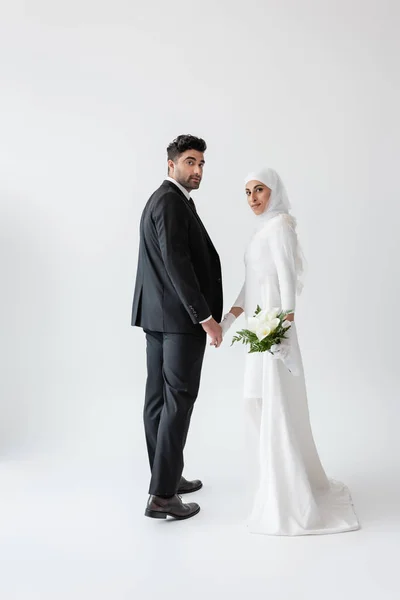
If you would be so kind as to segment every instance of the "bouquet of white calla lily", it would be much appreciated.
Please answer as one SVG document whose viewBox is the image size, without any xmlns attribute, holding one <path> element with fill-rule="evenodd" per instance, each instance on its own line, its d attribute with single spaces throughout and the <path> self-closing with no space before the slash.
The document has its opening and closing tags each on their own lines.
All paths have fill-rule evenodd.
<svg viewBox="0 0 400 600">
<path fill-rule="evenodd" d="M 279 345 L 286 338 L 286 334 L 291 325 L 286 318 L 292 311 L 283 311 L 278 308 L 267 309 L 262 310 L 258 305 L 254 315 L 248 319 L 248 328 L 240 331 L 233 338 L 232 343 L 239 342 L 250 346 L 249 353 L 271 351 L 271 347 Z"/>
</svg>

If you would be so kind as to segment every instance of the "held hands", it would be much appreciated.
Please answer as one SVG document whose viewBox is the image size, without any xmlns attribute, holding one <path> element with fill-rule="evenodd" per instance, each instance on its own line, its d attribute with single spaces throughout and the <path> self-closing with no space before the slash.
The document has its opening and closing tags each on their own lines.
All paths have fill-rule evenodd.
<svg viewBox="0 0 400 600">
<path fill-rule="evenodd" d="M 210 345 L 215 346 L 217 348 L 221 345 L 223 336 L 221 327 L 213 318 L 201 324 L 204 330 L 211 339 Z"/>
<path fill-rule="evenodd" d="M 225 314 L 220 324 L 218 324 L 214 319 L 210 319 L 201 325 L 211 339 L 210 345 L 214 345 L 217 349 L 220 346 L 225 335 L 236 319 L 237 317 L 230 312 Z"/>
</svg>

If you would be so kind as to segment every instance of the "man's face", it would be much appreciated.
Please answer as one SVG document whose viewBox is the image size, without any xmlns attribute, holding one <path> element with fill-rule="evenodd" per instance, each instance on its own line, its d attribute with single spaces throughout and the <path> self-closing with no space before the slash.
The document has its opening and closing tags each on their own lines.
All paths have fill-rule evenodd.
<svg viewBox="0 0 400 600">
<path fill-rule="evenodd" d="M 169 176 L 173 178 L 185 188 L 189 191 L 194 190 L 199 188 L 202 179 L 204 163 L 204 153 L 191 149 L 189 149 L 180 155 L 175 161 L 168 160 Z"/>
</svg>

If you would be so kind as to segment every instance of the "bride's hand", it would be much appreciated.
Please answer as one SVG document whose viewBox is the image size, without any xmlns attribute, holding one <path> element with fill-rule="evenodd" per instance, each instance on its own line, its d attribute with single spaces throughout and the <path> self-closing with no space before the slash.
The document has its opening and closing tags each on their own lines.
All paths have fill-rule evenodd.
<svg viewBox="0 0 400 600">
<path fill-rule="evenodd" d="M 220 324 L 222 331 L 222 337 L 226 336 L 225 335 L 236 319 L 235 315 L 230 312 L 226 314 L 225 314 Z"/>
<path fill-rule="evenodd" d="M 284 338 L 280 344 L 275 344 L 270 348 L 272 357 L 276 359 L 280 359 L 293 376 L 297 376 L 300 375 L 300 371 L 299 367 L 291 350 L 290 329 L 289 327 L 288 333 L 289 337 L 285 339 Z"/>
<path fill-rule="evenodd" d="M 276 344 L 272 345 L 270 350 L 273 358 L 277 359 L 281 359 L 283 362 L 289 355 L 290 349 L 289 340 L 283 340 L 280 344 Z"/>
</svg>

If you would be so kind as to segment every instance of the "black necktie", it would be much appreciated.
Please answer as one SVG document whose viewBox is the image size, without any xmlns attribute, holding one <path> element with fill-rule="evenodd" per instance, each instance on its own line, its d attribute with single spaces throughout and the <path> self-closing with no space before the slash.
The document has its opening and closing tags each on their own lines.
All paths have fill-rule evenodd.
<svg viewBox="0 0 400 600">
<path fill-rule="evenodd" d="M 197 212 L 196 209 L 195 203 L 194 202 L 192 198 L 190 197 L 188 201 L 190 206 L 191 206 L 195 213 Z"/>
</svg>

